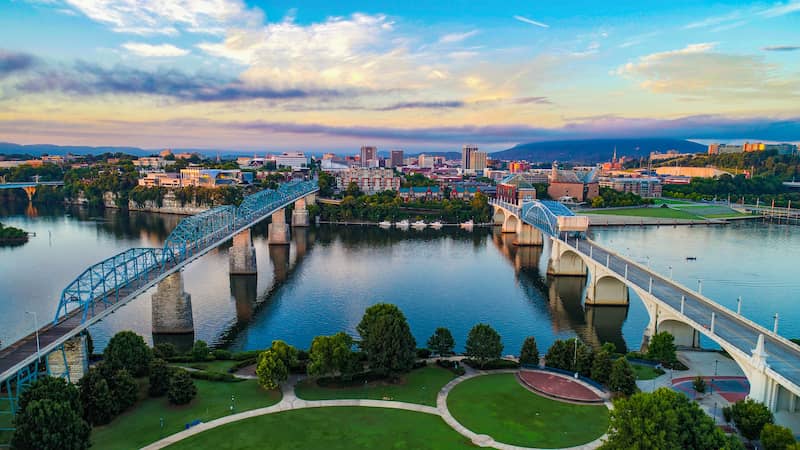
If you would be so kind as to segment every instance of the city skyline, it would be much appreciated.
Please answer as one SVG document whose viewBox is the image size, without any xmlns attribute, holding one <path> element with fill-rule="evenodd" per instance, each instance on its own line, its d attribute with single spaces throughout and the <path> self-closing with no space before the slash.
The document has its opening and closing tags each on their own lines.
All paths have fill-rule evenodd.
<svg viewBox="0 0 800 450">
<path fill-rule="evenodd" d="M 166 0 L 157 4 L 135 0 L 33 0 L 7 2 L 0 23 L 4 30 L 0 56 L 0 140 L 25 144 L 94 145 L 255 150 L 350 150 L 363 143 L 387 150 L 394 148 L 457 150 L 467 141 L 493 152 L 523 142 L 560 139 L 654 136 L 701 140 L 797 141 L 800 137 L 800 116 L 796 107 L 800 93 L 800 43 L 796 34 L 800 0 L 764 3 L 722 2 L 701 6 L 690 2 L 586 5 L 580 2 L 562 2 L 557 5 L 477 5 L 467 2 L 417 6 L 388 3 L 269 3 L 233 0 Z"/>
</svg>

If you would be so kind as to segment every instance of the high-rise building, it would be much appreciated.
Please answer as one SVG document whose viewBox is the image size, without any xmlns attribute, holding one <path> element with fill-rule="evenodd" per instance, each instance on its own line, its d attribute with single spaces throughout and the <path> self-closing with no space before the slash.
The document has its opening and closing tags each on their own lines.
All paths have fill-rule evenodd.
<svg viewBox="0 0 800 450">
<path fill-rule="evenodd" d="M 391 167 L 399 167 L 404 165 L 404 151 L 400 149 L 391 150 L 391 156 L 390 161 L 391 163 Z"/>
<path fill-rule="evenodd" d="M 362 146 L 360 150 L 360 163 L 362 167 L 370 167 L 370 161 L 377 160 L 377 147 L 373 146 Z M 377 167 L 377 164 L 374 165 Z"/>
<path fill-rule="evenodd" d="M 488 156 L 487 152 L 477 151 L 476 147 L 476 151 L 472 153 L 470 160 L 470 165 L 469 169 L 476 171 L 481 171 L 487 168 L 487 162 Z"/>
<path fill-rule="evenodd" d="M 418 158 L 418 166 L 421 168 L 433 168 L 435 165 L 435 157 L 431 155 L 420 154 Z"/>
<path fill-rule="evenodd" d="M 472 155 L 476 152 L 478 152 L 478 148 L 477 145 L 465 144 L 462 148 L 462 155 L 461 168 L 466 171 L 467 170 L 472 169 Z"/>
</svg>

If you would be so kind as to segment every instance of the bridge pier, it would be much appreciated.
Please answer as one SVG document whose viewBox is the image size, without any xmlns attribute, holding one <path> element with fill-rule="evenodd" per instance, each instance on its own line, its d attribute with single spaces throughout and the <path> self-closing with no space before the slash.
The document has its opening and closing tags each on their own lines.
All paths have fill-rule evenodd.
<svg viewBox="0 0 800 450">
<path fill-rule="evenodd" d="M 526 223 L 519 221 L 516 237 L 513 244 L 520 246 L 543 246 L 543 235 L 538 229 Z"/>
<path fill-rule="evenodd" d="M 46 360 L 48 374 L 54 377 L 61 377 L 72 383 L 77 383 L 85 374 L 88 370 L 89 355 L 87 345 L 87 338 L 83 333 L 68 340 L 58 349 L 47 355 Z"/>
<path fill-rule="evenodd" d="M 309 227 L 309 216 L 308 205 L 316 203 L 316 195 L 312 194 L 297 200 L 294 204 L 294 208 L 292 212 L 292 227 Z"/>
<path fill-rule="evenodd" d="M 257 263 L 255 249 L 252 239 L 251 229 L 249 227 L 233 236 L 233 244 L 229 251 L 229 269 L 230 275 L 257 275 Z"/>
<path fill-rule="evenodd" d="M 289 245 L 289 228 L 286 222 L 286 215 L 285 208 L 281 208 L 281 209 L 273 213 L 271 217 L 271 222 L 268 228 L 268 245 Z"/>
<path fill-rule="evenodd" d="M 182 272 L 178 271 L 169 275 L 158 284 L 156 292 L 152 294 L 151 300 L 152 304 L 152 334 L 183 334 L 194 333 L 191 299 L 190 295 L 184 291 Z"/>
</svg>

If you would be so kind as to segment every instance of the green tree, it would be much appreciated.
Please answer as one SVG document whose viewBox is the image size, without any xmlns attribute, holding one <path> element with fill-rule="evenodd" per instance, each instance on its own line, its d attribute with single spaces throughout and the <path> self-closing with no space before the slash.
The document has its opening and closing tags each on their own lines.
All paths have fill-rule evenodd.
<svg viewBox="0 0 800 450">
<path fill-rule="evenodd" d="M 520 356 L 520 364 L 527 364 L 538 365 L 540 357 L 538 349 L 535 338 L 532 336 L 528 336 L 524 341 L 521 349 Z"/>
<path fill-rule="evenodd" d="M 636 378 L 634 370 L 625 358 L 621 357 L 612 363 L 611 373 L 610 371 L 608 386 L 611 391 L 622 393 L 626 395 L 631 395 L 635 393 L 637 389 L 636 384 Z"/>
<path fill-rule="evenodd" d="M 604 384 L 608 384 L 610 379 L 613 364 L 612 359 L 612 353 L 607 345 L 605 345 L 595 353 L 592 364 L 590 377 L 596 381 Z"/>
<path fill-rule="evenodd" d="M 154 346 L 152 354 L 154 358 L 159 358 L 163 359 L 173 357 L 177 355 L 177 349 L 175 345 L 171 343 L 159 343 Z"/>
<path fill-rule="evenodd" d="M 722 431 L 716 427 L 713 419 L 701 410 L 699 406 L 684 395 L 667 388 L 661 388 L 652 393 L 637 393 L 627 398 L 623 397 L 616 399 L 610 414 L 610 425 L 608 437 L 600 448 L 607 450 L 652 450 L 675 449 L 711 450 L 732 450 L 744 448 L 735 440 L 728 439 Z"/>
<path fill-rule="evenodd" d="M 168 392 L 170 377 L 170 368 L 163 359 L 156 358 L 151 361 L 149 372 L 149 381 L 148 392 L 151 397 L 159 397 L 164 395 Z"/>
<path fill-rule="evenodd" d="M 152 351 L 146 344 L 142 337 L 131 331 L 122 331 L 115 334 L 109 342 L 104 351 L 104 363 L 109 371 L 113 372 L 119 369 L 123 369 L 127 370 L 134 376 L 138 377 L 146 374 L 152 355 Z"/>
<path fill-rule="evenodd" d="M 764 426 L 760 434 L 760 440 L 764 450 L 787 450 L 796 445 L 796 441 L 791 430 L 785 427 L 768 423 L 764 425 Z"/>
<path fill-rule="evenodd" d="M 593 354 L 590 348 L 577 338 L 573 338 L 568 340 L 556 340 L 549 349 L 545 357 L 546 365 L 552 367 L 579 373 L 585 376 L 591 376 Z"/>
<path fill-rule="evenodd" d="M 82 450 L 90 447 L 90 427 L 81 417 L 80 409 L 73 408 L 68 401 L 60 401 L 56 399 L 36 399 L 27 403 L 25 408 L 20 410 L 14 420 L 14 424 L 16 428 L 11 441 L 11 448 L 17 450 Z"/>
<path fill-rule="evenodd" d="M 282 361 L 287 368 L 291 368 L 297 361 L 298 353 L 297 349 L 292 346 L 281 340 L 273 340 L 270 349 L 273 350 Z"/>
<path fill-rule="evenodd" d="M 93 367 L 80 379 L 78 383 L 80 394 L 80 399 L 83 406 L 84 416 L 87 422 L 93 425 L 104 425 L 108 423 L 113 419 L 117 412 L 117 403 L 113 395 L 110 387 L 104 375 L 104 371 L 97 367 Z"/>
<path fill-rule="evenodd" d="M 209 350 L 208 346 L 206 342 L 202 340 L 197 340 L 193 345 L 191 352 L 192 359 L 196 361 L 204 361 L 208 359 L 209 354 Z"/>
<path fill-rule="evenodd" d="M 666 364 L 671 364 L 677 361 L 676 350 L 674 342 L 674 336 L 667 332 L 659 332 L 652 336 L 649 343 L 647 354 L 648 358 Z"/>
<path fill-rule="evenodd" d="M 20 410 L 24 410 L 29 402 L 36 400 L 50 400 L 67 403 L 71 408 L 80 413 L 82 410 L 82 404 L 79 392 L 77 388 L 62 378 L 47 376 L 40 377 L 23 391 L 18 400 L 17 407 Z"/>
<path fill-rule="evenodd" d="M 731 412 L 732 418 L 737 428 L 744 437 L 750 440 L 758 439 L 765 425 L 774 423 L 774 416 L 765 405 L 748 398 L 748 399 L 738 401 L 731 406 Z"/>
<path fill-rule="evenodd" d="M 345 195 L 354 197 L 358 197 L 364 194 L 360 191 L 360 190 L 357 183 L 353 181 L 351 181 L 348 185 L 345 191 Z"/>
<path fill-rule="evenodd" d="M 371 369 L 382 374 L 391 374 L 408 371 L 412 368 L 416 358 L 416 343 L 403 312 L 395 305 L 386 303 L 378 303 L 367 308 L 357 328 L 361 339 L 360 346 L 366 353 Z"/>
<path fill-rule="evenodd" d="M 314 376 L 332 375 L 339 372 L 343 379 L 350 379 L 355 372 L 361 370 L 361 365 L 358 359 L 358 355 L 352 351 L 353 343 L 352 337 L 342 332 L 329 336 L 318 336 L 313 339 L 309 355 L 309 362 L 307 368 L 309 375 Z"/>
<path fill-rule="evenodd" d="M 482 368 L 488 361 L 500 358 L 503 348 L 500 335 L 490 325 L 479 323 L 474 326 L 469 332 L 465 347 L 465 354 L 471 358 L 478 360 Z"/>
<path fill-rule="evenodd" d="M 179 405 L 188 404 L 197 395 L 197 389 L 190 375 L 186 370 L 180 369 L 176 369 L 171 372 L 169 387 L 167 393 L 167 395 L 169 402 L 175 405 Z"/>
<path fill-rule="evenodd" d="M 258 360 L 256 371 L 260 385 L 267 389 L 276 389 L 281 381 L 285 381 L 288 377 L 289 369 L 276 351 L 270 348 L 260 354 Z"/>
<path fill-rule="evenodd" d="M 108 380 L 108 384 L 116 404 L 116 413 L 118 414 L 125 411 L 135 404 L 138 398 L 138 385 L 135 380 L 126 369 L 119 369 Z"/>
<path fill-rule="evenodd" d="M 455 341 L 449 329 L 443 327 L 439 327 L 435 331 L 433 335 L 431 335 L 427 342 L 427 348 L 433 352 L 441 356 L 447 356 L 452 354 L 455 346 Z"/>
</svg>

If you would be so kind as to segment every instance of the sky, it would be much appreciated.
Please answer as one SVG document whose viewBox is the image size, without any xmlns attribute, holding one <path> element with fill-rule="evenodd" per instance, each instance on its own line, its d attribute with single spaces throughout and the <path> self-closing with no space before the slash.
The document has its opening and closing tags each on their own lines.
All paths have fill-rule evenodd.
<svg viewBox="0 0 800 450">
<path fill-rule="evenodd" d="M 475 143 L 487 150 L 505 149 L 518 143 L 560 139 L 662 137 L 730 142 L 742 140 L 800 141 L 800 0 L 757 2 L 713 1 L 617 1 L 501 2 L 458 1 L 410 2 L 195 0 L 0 0 L 0 141 L 35 144 L 139 146 L 145 148 L 196 148 L 253 151 L 354 151 L 362 145 L 436 151 L 458 151 L 463 143 Z"/>
</svg>

